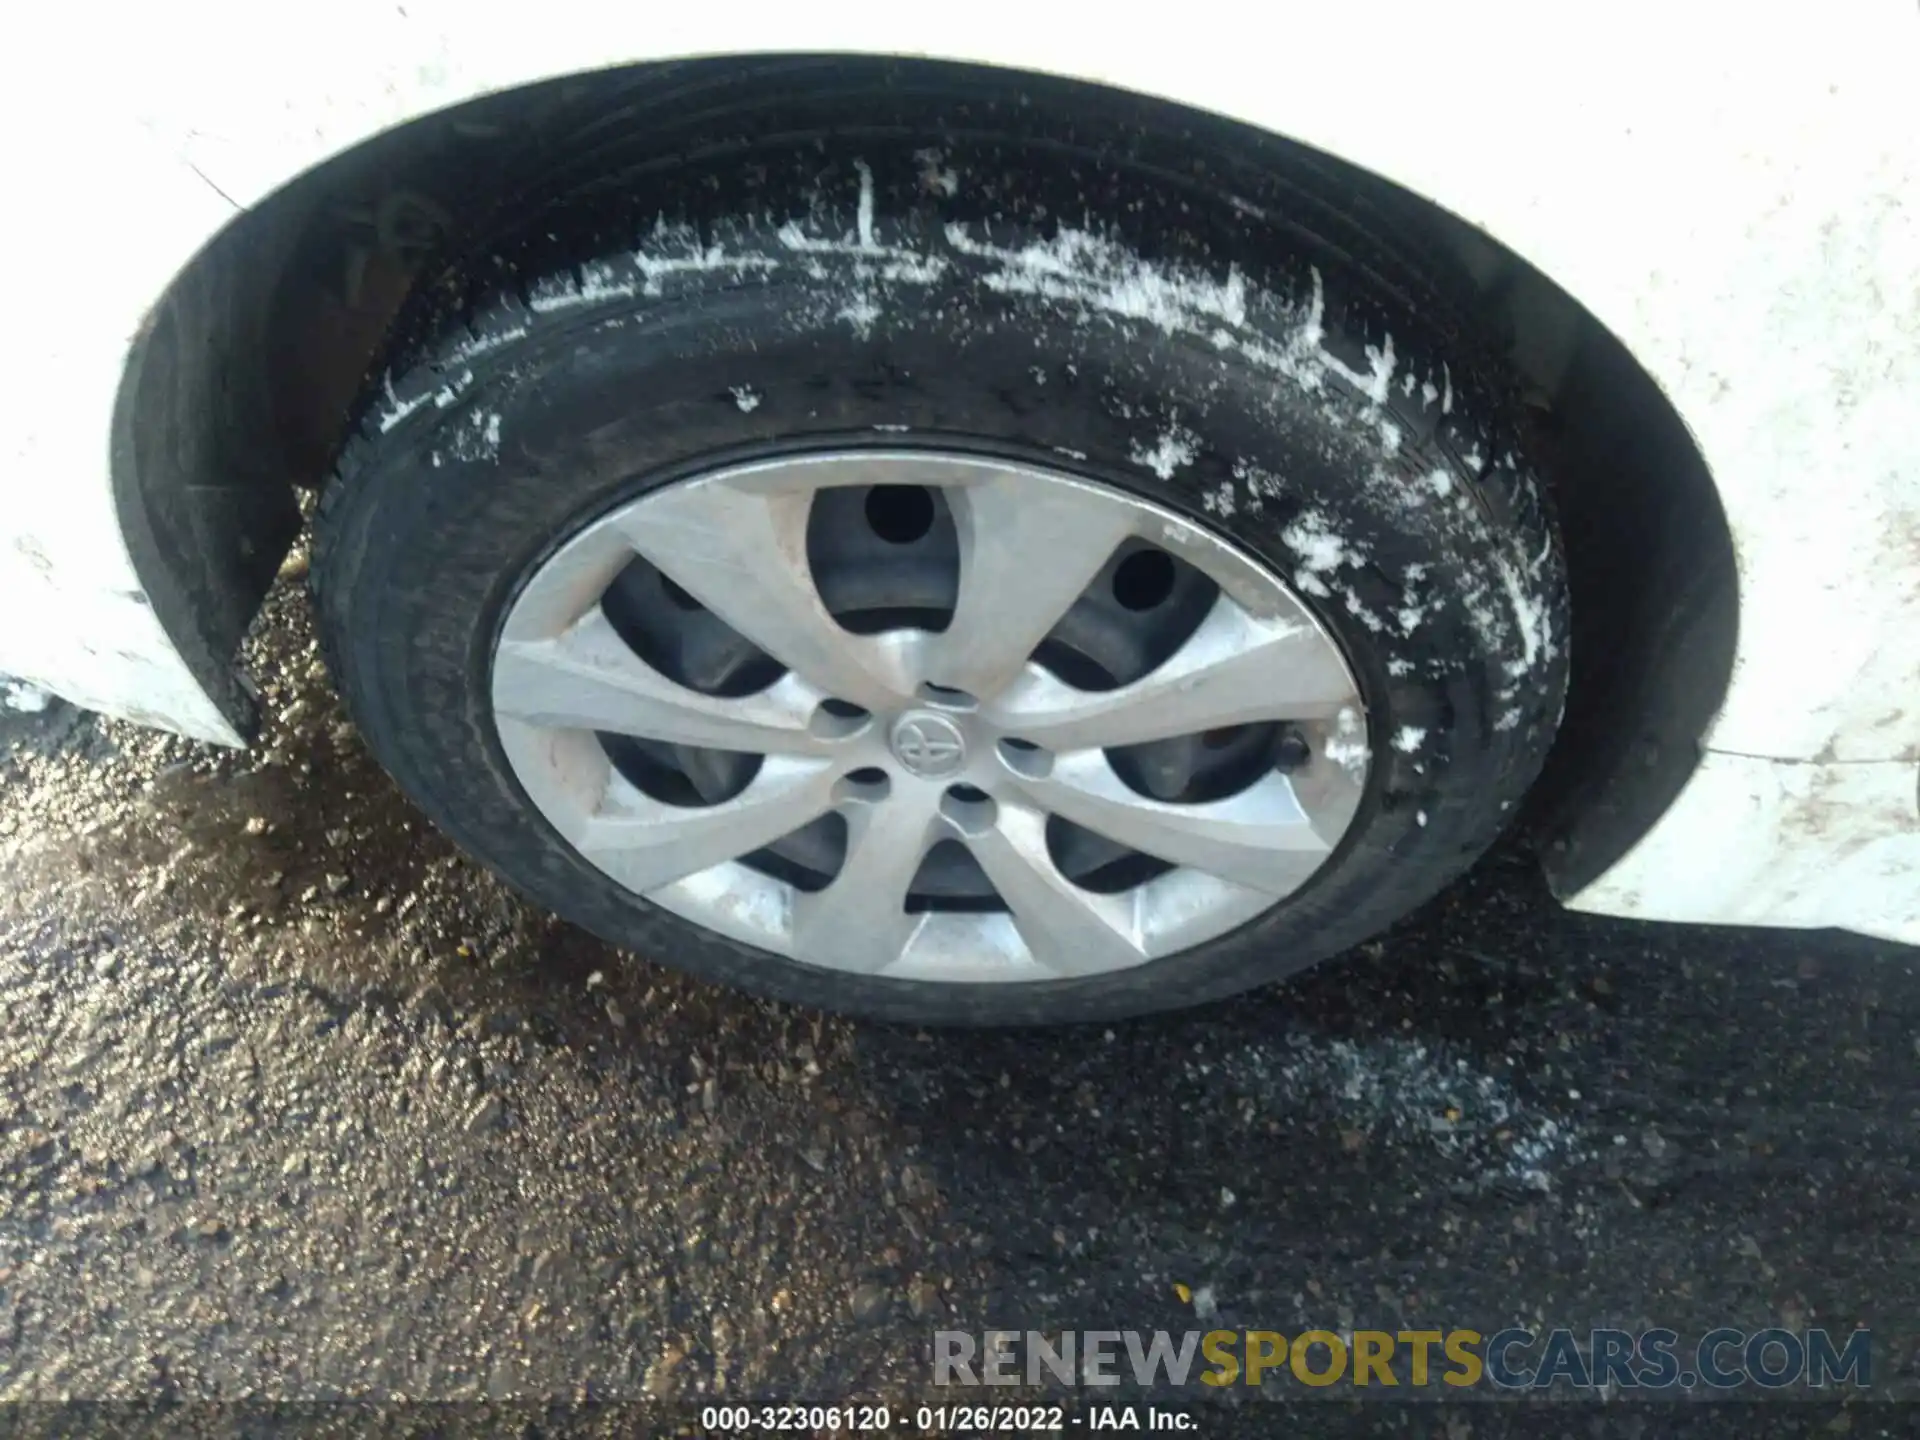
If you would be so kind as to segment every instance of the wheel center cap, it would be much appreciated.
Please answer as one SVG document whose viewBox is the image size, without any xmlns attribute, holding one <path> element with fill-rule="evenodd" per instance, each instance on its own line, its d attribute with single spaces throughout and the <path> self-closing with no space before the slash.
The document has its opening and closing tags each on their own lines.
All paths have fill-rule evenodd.
<svg viewBox="0 0 1920 1440">
<path fill-rule="evenodd" d="M 965 738 L 957 725 L 945 716 L 927 711 L 914 711 L 901 716 L 888 732 L 892 752 L 902 767 L 915 776 L 932 779 L 943 778 L 962 770 L 967 759 Z"/>
</svg>

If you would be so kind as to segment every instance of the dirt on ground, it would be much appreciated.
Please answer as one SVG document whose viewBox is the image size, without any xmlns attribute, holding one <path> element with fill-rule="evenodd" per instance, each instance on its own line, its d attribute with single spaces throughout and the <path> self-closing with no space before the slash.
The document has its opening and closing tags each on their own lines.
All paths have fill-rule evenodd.
<svg viewBox="0 0 1920 1440">
<path fill-rule="evenodd" d="M 257 747 L 227 752 L 54 706 L 0 717 L 0 1395 L 10 1398 L 765 1399 L 935 1401 L 929 1356 L 935 1330 L 1547 1328 L 1875 1327 L 1875 1398 L 1913 1397 L 1920 1004 L 1917 952 L 1841 934 L 1689 929 L 1608 921 L 1559 911 L 1517 841 L 1379 943 L 1232 1005 L 1108 1027 L 949 1034 L 853 1023 L 690 982 L 662 956 L 626 956 L 529 905 L 434 833 L 365 753 L 319 662 L 300 582 L 277 587 L 246 656 L 267 721 Z M 1304 1392 L 1291 1382 L 1194 1399 L 1211 1435 Z M 1420 1406 L 1372 1407 L 1367 1420 L 1407 1434 L 1497 1434 L 1484 1407 L 1463 1431 Z M 1839 1415 L 1866 1435 L 1894 1411 Z"/>
</svg>

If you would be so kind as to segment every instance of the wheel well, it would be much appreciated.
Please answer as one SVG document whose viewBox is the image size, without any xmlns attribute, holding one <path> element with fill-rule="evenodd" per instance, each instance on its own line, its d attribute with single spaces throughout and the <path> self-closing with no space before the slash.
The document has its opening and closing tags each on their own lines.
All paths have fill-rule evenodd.
<svg viewBox="0 0 1920 1440">
<path fill-rule="evenodd" d="M 1654 823 L 1687 780 L 1732 671 L 1738 602 L 1733 545 L 1715 487 L 1685 426 L 1650 376 L 1591 314 L 1533 266 L 1433 203 L 1335 159 L 1193 110 L 1077 82 L 928 61 L 801 56 L 654 64 L 543 83 L 473 101 L 393 129 L 305 174 L 232 223 L 177 276 L 133 346 L 117 400 L 111 457 L 115 499 L 134 562 L 159 617 L 209 692 L 243 726 L 251 708 L 232 658 L 299 526 L 296 493 L 327 474 L 353 404 L 420 263 L 450 236 L 474 234 L 539 194 L 540 178 L 558 163 L 577 174 L 639 123 L 730 71 L 796 100 L 867 86 L 938 103 L 955 84 L 1102 106 L 1159 140 L 1195 136 L 1312 165 L 1393 226 L 1398 248 L 1445 272 L 1464 309 L 1503 348 L 1523 386 L 1532 457 L 1555 494 L 1567 543 L 1574 616 L 1572 687 L 1559 743 L 1529 807 L 1555 887 L 1571 893 L 1602 872 Z M 675 113 L 674 154 L 704 142 L 697 105 Z"/>
</svg>

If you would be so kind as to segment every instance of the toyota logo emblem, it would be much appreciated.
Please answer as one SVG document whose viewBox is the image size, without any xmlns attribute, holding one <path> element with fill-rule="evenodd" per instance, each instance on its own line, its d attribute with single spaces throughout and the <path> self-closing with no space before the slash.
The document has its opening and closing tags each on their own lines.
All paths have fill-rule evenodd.
<svg viewBox="0 0 1920 1440">
<path fill-rule="evenodd" d="M 940 715 L 924 712 L 903 716 L 893 727 L 890 738 L 893 752 L 900 764 L 914 775 L 930 778 L 942 777 L 957 772 L 966 762 L 966 746 L 962 734 L 953 722 Z"/>
</svg>

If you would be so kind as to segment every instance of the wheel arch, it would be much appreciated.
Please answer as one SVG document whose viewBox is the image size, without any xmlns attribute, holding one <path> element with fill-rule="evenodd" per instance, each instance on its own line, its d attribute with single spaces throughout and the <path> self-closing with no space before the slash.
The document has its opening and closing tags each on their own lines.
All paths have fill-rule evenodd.
<svg viewBox="0 0 1920 1440">
<path fill-rule="evenodd" d="M 760 56 L 643 65 L 525 85 L 404 122 L 324 161 L 237 216 L 171 282 L 131 347 L 114 408 L 111 462 L 113 497 L 133 563 L 159 620 L 208 694 L 244 728 L 251 700 L 232 658 L 299 529 L 298 492 L 324 477 L 354 400 L 420 259 L 447 231 L 470 229 L 511 206 L 523 179 L 558 147 L 596 143 L 625 109 L 707 67 L 735 66 L 812 85 L 887 71 L 936 88 L 943 62 L 839 56 Z M 1534 455 L 1561 509 L 1573 590 L 1573 683 L 1560 740 L 1530 808 L 1547 841 L 1542 855 L 1558 889 L 1571 893 L 1599 875 L 1651 827 L 1686 783 L 1731 678 L 1739 609 L 1733 542 L 1713 479 L 1685 424 L 1649 373 L 1592 313 L 1530 262 L 1429 199 L 1324 153 L 1305 152 L 1389 213 L 1408 242 L 1445 259 L 1478 323 L 1498 337 L 1525 389 Z M 1156 125 L 1231 125 L 1262 145 L 1295 148 L 1294 142 L 1163 101 L 1131 97 Z M 1003 71 L 1023 87 L 1071 91 L 1081 82 Z"/>
</svg>

